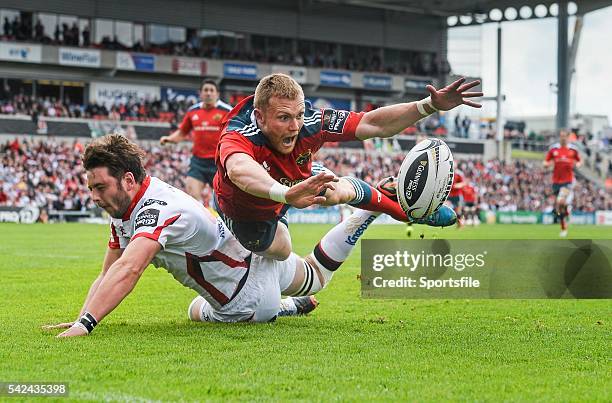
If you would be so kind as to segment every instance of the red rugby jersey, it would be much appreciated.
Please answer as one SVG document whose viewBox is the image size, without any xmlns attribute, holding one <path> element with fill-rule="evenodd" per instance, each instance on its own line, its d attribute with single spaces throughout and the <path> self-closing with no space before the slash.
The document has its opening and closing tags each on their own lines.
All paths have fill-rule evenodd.
<svg viewBox="0 0 612 403">
<path fill-rule="evenodd" d="M 235 153 L 244 153 L 250 156 L 263 167 L 278 182 L 287 186 L 292 186 L 311 176 L 312 155 L 327 141 L 347 141 L 356 140 L 355 131 L 364 113 L 360 113 L 329 109 L 313 109 L 307 101 L 304 117 L 304 124 L 300 130 L 294 150 L 289 154 L 280 154 L 267 147 L 267 139 L 258 127 L 254 117 L 253 96 L 249 96 L 239 103 L 227 117 L 227 121 L 219 142 L 216 159 L 217 173 L 214 179 L 214 189 L 222 212 L 228 217 L 244 221 L 260 221 L 273 219 L 278 216 L 284 205 L 275 201 L 254 196 L 239 189 L 226 175 L 225 162 L 229 156 Z"/>
<path fill-rule="evenodd" d="M 562 147 L 559 143 L 555 143 L 549 150 L 545 158 L 546 161 L 553 161 L 554 165 L 553 174 L 553 183 L 556 184 L 570 183 L 574 181 L 574 174 L 573 170 L 575 163 L 581 160 L 577 150 L 571 143 L 566 147 Z"/>
<path fill-rule="evenodd" d="M 191 133 L 193 144 L 192 152 L 194 156 L 201 158 L 211 159 L 215 158 L 216 149 L 222 129 L 222 123 L 228 112 L 232 109 L 231 106 L 221 101 L 217 101 L 216 105 L 211 108 L 205 108 L 202 102 L 196 104 L 188 109 L 180 126 L 180 130 L 185 133 Z"/>
<path fill-rule="evenodd" d="M 462 193 L 462 189 L 456 187 L 456 184 L 464 181 L 464 177 L 462 172 L 458 169 L 456 169 L 454 173 L 454 177 L 451 190 L 448 197 L 456 197 L 461 195 Z"/>
<path fill-rule="evenodd" d="M 476 188 L 469 184 L 466 184 L 462 189 L 463 201 L 467 203 L 475 203 L 476 201 L 477 195 Z"/>
</svg>

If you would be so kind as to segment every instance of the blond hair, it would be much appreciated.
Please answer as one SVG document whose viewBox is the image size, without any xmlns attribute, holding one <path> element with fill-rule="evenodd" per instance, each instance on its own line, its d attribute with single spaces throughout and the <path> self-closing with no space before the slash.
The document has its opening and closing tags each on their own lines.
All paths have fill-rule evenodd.
<svg viewBox="0 0 612 403">
<path fill-rule="evenodd" d="M 300 85 L 291 77 L 285 74 L 279 73 L 275 73 L 267 76 L 261 79 L 255 90 L 254 102 L 254 106 L 259 109 L 264 109 L 268 106 L 270 98 L 275 96 L 276 97 L 285 99 L 294 100 L 300 97 L 304 97 L 303 91 Z"/>
</svg>

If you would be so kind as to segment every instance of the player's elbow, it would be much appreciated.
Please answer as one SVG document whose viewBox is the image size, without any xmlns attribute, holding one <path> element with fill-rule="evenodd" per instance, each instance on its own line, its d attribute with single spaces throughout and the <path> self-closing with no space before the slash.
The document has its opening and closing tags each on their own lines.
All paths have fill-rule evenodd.
<svg viewBox="0 0 612 403">
<path fill-rule="evenodd" d="M 244 191 L 249 187 L 249 182 L 248 177 L 249 179 L 248 171 L 244 165 L 239 163 L 226 166 L 226 170 L 229 180 L 237 186 Z"/>
<path fill-rule="evenodd" d="M 365 140 L 378 137 L 388 137 L 380 126 L 376 124 L 376 122 L 371 119 L 367 119 L 367 113 L 357 127 L 355 134 L 356 137 L 361 140 Z"/>
<path fill-rule="evenodd" d="M 243 177 L 243 171 L 239 164 L 233 164 L 226 167 L 226 172 L 231 182 L 238 185 Z"/>
</svg>

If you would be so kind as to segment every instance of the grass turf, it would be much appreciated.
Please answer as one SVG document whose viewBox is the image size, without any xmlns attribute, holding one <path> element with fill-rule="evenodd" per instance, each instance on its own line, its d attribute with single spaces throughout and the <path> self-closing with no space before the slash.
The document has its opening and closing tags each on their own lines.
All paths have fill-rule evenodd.
<svg viewBox="0 0 612 403">
<path fill-rule="evenodd" d="M 0 269 L 2 305 L 0 312 L 0 381 L 68 381 L 71 399 L 99 401 L 198 400 L 365 400 L 386 401 L 409 400 L 449 400 L 486 401 L 517 400 L 610 401 L 612 397 L 610 316 L 612 304 L 609 300 L 362 300 L 359 296 L 359 249 L 355 250 L 327 288 L 317 296 L 322 304 L 310 317 L 282 318 L 273 324 L 193 324 L 186 319 L 186 308 L 195 294 L 177 283 L 162 269 L 149 268 L 132 294 L 89 337 L 61 340 L 40 329 L 40 325 L 74 319 L 88 288 L 99 271 L 108 234 L 106 225 L 3 225 L 0 246 Z M 555 238 L 559 232 L 557 226 L 485 225 L 475 228 L 438 230 L 416 226 L 412 237 L 477 238 Z M 296 252 L 307 253 L 330 226 L 318 225 L 291 225 Z M 609 227 L 572 226 L 569 235 L 579 238 L 609 238 Z M 403 226 L 372 226 L 365 235 L 370 238 L 405 238 Z"/>
</svg>

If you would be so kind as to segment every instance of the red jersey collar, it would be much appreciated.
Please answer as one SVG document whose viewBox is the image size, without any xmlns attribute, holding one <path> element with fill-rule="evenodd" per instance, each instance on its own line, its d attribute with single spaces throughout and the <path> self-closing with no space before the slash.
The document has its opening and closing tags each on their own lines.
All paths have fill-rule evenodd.
<svg viewBox="0 0 612 403">
<path fill-rule="evenodd" d="M 151 178 L 148 174 L 143 181 L 140 188 L 138 192 L 132 200 L 130 205 L 128 209 L 121 219 L 124 221 L 130 220 L 130 216 L 136 205 L 140 200 L 148 188 L 150 184 Z"/>
</svg>

